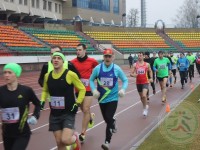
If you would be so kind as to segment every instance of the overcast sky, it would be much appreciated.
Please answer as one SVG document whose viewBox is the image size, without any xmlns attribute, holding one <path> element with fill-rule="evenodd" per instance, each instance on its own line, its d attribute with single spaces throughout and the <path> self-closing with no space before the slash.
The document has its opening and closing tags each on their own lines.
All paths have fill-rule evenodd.
<svg viewBox="0 0 200 150">
<path fill-rule="evenodd" d="M 151 26 L 154 25 L 157 20 L 161 19 L 165 22 L 166 26 L 172 26 L 174 25 L 173 20 L 175 17 L 173 16 L 177 15 L 178 10 L 183 4 L 185 0 L 146 0 L 146 12 L 147 26 Z M 126 4 L 127 14 L 129 9 L 134 8 L 139 10 L 139 14 L 141 14 L 141 4 L 140 6 L 141 0 L 126 0 Z"/>
</svg>

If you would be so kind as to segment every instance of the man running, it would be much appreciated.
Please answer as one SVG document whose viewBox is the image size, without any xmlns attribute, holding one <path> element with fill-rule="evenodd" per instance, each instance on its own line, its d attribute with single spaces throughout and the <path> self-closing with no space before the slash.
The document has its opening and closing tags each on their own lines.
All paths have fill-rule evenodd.
<svg viewBox="0 0 200 150">
<path fill-rule="evenodd" d="M 76 113 L 84 98 L 86 92 L 85 87 L 80 80 L 77 75 L 77 74 L 67 69 L 65 69 L 63 65 L 65 61 L 65 57 L 62 53 L 58 52 L 54 52 L 53 55 L 52 59 L 52 63 L 54 67 L 53 71 L 49 72 L 50 73 L 45 74 L 44 82 L 42 92 L 41 101 L 43 101 L 48 97 L 46 96 L 50 95 L 50 103 L 49 101 L 50 108 L 49 127 L 49 131 L 52 131 L 55 137 L 56 142 L 57 144 L 58 150 L 63 150 L 67 148 L 65 147 L 73 144 L 73 149 L 76 150 L 80 150 L 80 145 L 79 141 L 78 136 L 74 131 L 75 117 Z M 78 89 L 79 93 L 78 94 L 77 99 L 75 102 L 74 87 Z"/>
<path fill-rule="evenodd" d="M 159 82 L 162 94 L 162 102 L 163 104 L 166 103 L 167 98 L 166 97 L 166 85 L 168 78 L 168 77 L 171 73 L 171 64 L 169 59 L 165 57 L 163 57 L 163 52 L 161 51 L 159 51 L 158 54 L 159 57 L 156 59 L 155 59 L 153 67 L 154 70 L 157 74 L 157 78 Z"/>
<path fill-rule="evenodd" d="M 53 65 L 51 60 L 49 61 L 47 62 L 49 63 L 45 63 L 42 68 L 39 79 L 38 80 L 39 85 L 42 87 L 43 87 L 44 77 L 46 73 L 48 73 L 53 70 Z M 74 72 L 80 77 L 80 76 L 77 70 L 73 65 L 71 62 L 66 60 L 64 63 L 64 68 L 68 69 Z M 63 49 L 59 46 L 56 45 L 52 46 L 51 47 L 51 59 L 53 54 L 55 52 L 61 52 L 62 50 Z M 45 102 L 46 100 L 42 101 L 41 102 L 41 108 L 43 111 L 45 104 Z"/>
<path fill-rule="evenodd" d="M 170 52 L 171 61 L 172 67 L 172 71 L 171 69 L 172 73 L 172 74 L 174 78 L 174 85 L 176 82 L 176 78 L 177 80 L 176 74 L 177 66 L 177 62 L 178 58 L 172 54 L 174 53 L 172 52 Z M 172 86 L 172 77 L 171 80 L 170 78 L 171 82 L 170 86 Z"/>
<path fill-rule="evenodd" d="M 189 62 L 187 58 L 185 57 L 184 53 L 180 53 L 180 57 L 177 62 L 177 66 L 180 74 L 181 82 L 182 87 L 180 88 L 184 89 L 184 82 L 187 83 L 187 71 L 189 67 Z"/>
<path fill-rule="evenodd" d="M 6 85 L 1 86 L 0 89 L 0 106 L 1 110 L 2 126 L 2 132 L 4 149 L 7 150 L 24 150 L 26 149 L 30 139 L 31 133 L 31 132 L 30 128 L 28 124 L 35 125 L 40 115 L 40 102 L 34 92 L 30 87 L 22 85 L 18 83 L 18 78 L 20 77 L 22 70 L 21 66 L 15 63 L 9 63 L 4 66 L 3 71 L 3 77 L 5 81 Z M 30 118 L 28 118 L 29 108 L 30 102 L 32 102 L 35 107 L 33 114 Z"/>
<path fill-rule="evenodd" d="M 104 57 L 103 55 L 104 60 L 102 63 L 95 67 L 90 78 L 90 84 L 93 94 L 93 96 L 97 99 L 98 99 L 101 112 L 106 124 L 107 124 L 106 129 L 106 134 L 105 143 L 103 143 L 101 147 L 105 150 L 108 150 L 111 140 L 112 134 L 116 132 L 116 122 L 115 118 L 113 118 L 117 108 L 119 95 L 121 97 L 125 96 L 125 91 L 128 85 L 128 80 L 126 76 L 122 70 L 119 66 L 113 63 L 114 55 L 113 51 L 110 49 L 105 49 L 103 53 Z M 118 90 L 118 79 L 119 77 L 122 81 L 122 86 L 121 90 Z M 95 85 L 95 84 L 94 80 L 97 80 L 97 89 Z"/>
<path fill-rule="evenodd" d="M 141 101 L 143 105 L 143 115 L 146 116 L 148 115 L 148 111 L 147 98 L 147 93 L 149 89 L 148 88 L 149 82 L 153 82 L 152 77 L 152 71 L 149 63 L 145 62 L 144 61 L 144 54 L 141 52 L 139 52 L 138 55 L 138 60 L 133 66 L 133 68 L 130 75 L 132 77 L 136 77 L 136 83 L 138 92 L 140 96 Z M 148 79 L 148 75 L 149 73 L 149 77 Z M 146 53 L 145 53 L 146 55 L 148 54 Z"/>
<path fill-rule="evenodd" d="M 92 103 L 93 98 L 89 83 L 89 79 L 93 69 L 94 68 L 98 65 L 98 63 L 95 59 L 88 57 L 88 55 L 86 53 L 86 45 L 84 44 L 78 44 L 76 48 L 77 54 L 77 58 L 76 58 L 71 61 L 75 67 L 76 67 L 80 74 L 80 77 L 82 82 L 85 86 L 86 90 L 85 98 L 84 98 L 83 102 L 80 107 L 83 113 L 82 128 L 81 134 L 79 136 L 80 141 L 83 143 L 85 140 L 86 131 L 88 127 L 91 128 L 94 126 L 94 118 L 95 114 L 90 112 L 90 107 Z M 77 96 L 77 92 L 76 90 L 76 94 Z"/>
<path fill-rule="evenodd" d="M 186 57 L 189 61 L 190 65 L 189 66 L 188 72 L 190 80 L 190 84 L 192 81 L 192 77 L 194 77 L 194 64 L 196 59 L 194 55 L 191 55 L 193 54 L 189 51 Z"/>
</svg>

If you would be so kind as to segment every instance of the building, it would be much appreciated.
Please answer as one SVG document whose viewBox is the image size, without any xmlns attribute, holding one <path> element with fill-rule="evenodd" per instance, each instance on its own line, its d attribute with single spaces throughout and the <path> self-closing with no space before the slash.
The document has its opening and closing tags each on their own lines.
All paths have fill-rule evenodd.
<svg viewBox="0 0 200 150">
<path fill-rule="evenodd" d="M 121 24 L 122 20 L 125 19 L 122 15 L 126 12 L 126 0 L 0 0 L 0 20 L 10 21 L 17 22 L 38 22 L 51 19 L 56 20 L 72 20 L 76 16 L 80 16 L 84 21 L 100 23 L 111 24 Z"/>
</svg>

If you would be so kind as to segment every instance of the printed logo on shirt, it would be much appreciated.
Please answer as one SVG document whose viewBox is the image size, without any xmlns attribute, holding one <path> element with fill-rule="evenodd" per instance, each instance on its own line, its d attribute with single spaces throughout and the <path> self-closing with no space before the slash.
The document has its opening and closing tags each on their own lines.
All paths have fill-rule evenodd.
<svg viewBox="0 0 200 150">
<path fill-rule="evenodd" d="M 24 97 L 21 95 L 22 94 L 18 95 L 18 99 L 22 99 Z"/>
<path fill-rule="evenodd" d="M 110 74 L 110 76 L 113 76 L 113 74 Z"/>
</svg>

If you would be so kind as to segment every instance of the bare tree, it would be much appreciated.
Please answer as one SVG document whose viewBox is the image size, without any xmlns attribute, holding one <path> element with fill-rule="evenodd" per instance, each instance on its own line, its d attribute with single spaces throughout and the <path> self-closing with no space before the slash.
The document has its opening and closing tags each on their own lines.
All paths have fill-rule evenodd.
<svg viewBox="0 0 200 150">
<path fill-rule="evenodd" d="M 135 9 L 133 8 L 129 10 L 127 17 L 127 25 L 130 27 L 136 27 L 138 25 L 139 21 L 139 13 L 138 9 Z"/>
<path fill-rule="evenodd" d="M 196 16 L 200 15 L 199 12 L 200 6 L 199 8 L 199 3 L 200 1 L 198 0 L 185 0 L 184 5 L 179 8 L 178 13 L 176 16 L 175 20 L 174 20 L 176 24 L 176 27 L 191 28 L 199 27 L 198 26 L 198 17 Z"/>
</svg>

